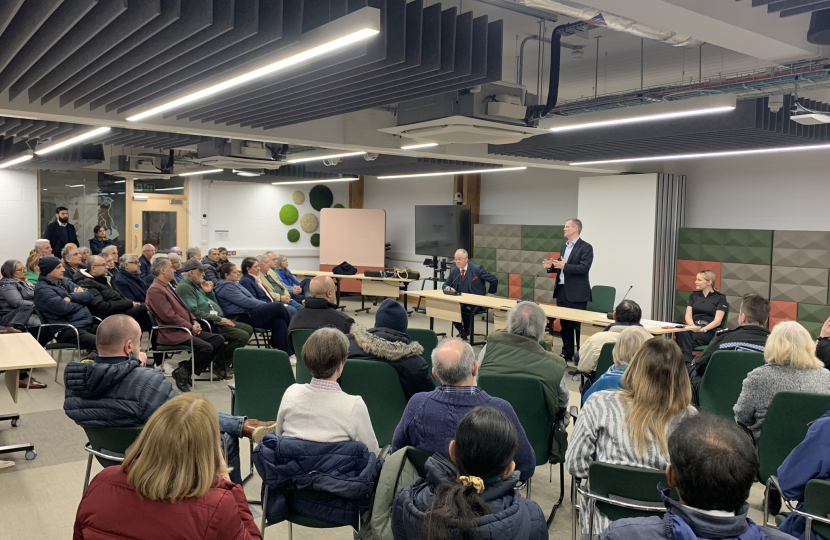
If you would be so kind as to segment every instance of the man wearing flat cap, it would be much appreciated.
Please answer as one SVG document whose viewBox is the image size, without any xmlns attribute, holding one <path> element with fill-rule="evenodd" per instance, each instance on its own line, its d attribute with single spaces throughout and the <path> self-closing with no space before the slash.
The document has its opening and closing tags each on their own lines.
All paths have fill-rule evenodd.
<svg viewBox="0 0 830 540">
<path fill-rule="evenodd" d="M 64 276 L 65 269 L 59 258 L 49 256 L 41 258 L 38 262 L 40 274 L 34 293 L 35 306 L 43 315 L 48 323 L 64 323 L 73 325 L 77 331 L 77 335 L 72 328 L 65 327 L 59 330 L 55 336 L 58 342 L 67 343 L 74 343 L 78 340 L 82 349 L 94 350 L 96 345 L 96 332 L 97 326 L 87 306 L 93 302 L 93 295 Z"/>
</svg>

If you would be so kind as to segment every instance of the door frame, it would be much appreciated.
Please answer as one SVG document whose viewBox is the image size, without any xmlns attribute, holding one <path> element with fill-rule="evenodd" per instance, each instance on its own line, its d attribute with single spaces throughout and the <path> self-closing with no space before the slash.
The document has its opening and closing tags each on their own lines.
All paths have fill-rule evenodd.
<svg viewBox="0 0 830 540">
<path fill-rule="evenodd" d="M 156 193 L 139 194 L 148 196 L 147 202 L 152 201 L 159 201 L 181 200 L 185 216 L 183 224 L 177 224 L 177 230 L 183 232 L 185 239 L 189 239 L 189 232 L 190 210 L 188 203 L 189 197 L 189 178 L 184 178 L 184 195 L 180 195 Z M 132 198 L 135 195 L 134 190 L 133 180 L 127 180 L 126 184 L 125 195 L 127 197 L 126 212 L 126 229 L 134 232 L 136 220 L 140 217 L 143 210 L 137 205 L 146 201 L 136 201 Z M 134 233 L 128 233 L 125 243 L 125 252 L 141 255 L 142 239 L 138 239 L 137 245 Z M 181 246 L 184 250 L 186 246 Z"/>
</svg>

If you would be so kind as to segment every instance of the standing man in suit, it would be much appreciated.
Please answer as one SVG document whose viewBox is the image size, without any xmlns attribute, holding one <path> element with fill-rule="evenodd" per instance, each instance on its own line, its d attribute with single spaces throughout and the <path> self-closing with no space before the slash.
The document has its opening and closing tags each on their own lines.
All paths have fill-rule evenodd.
<svg viewBox="0 0 830 540">
<path fill-rule="evenodd" d="M 43 238 L 51 243 L 52 254 L 56 256 L 61 256 L 63 249 L 68 243 L 72 243 L 78 246 L 80 246 L 74 226 L 69 222 L 68 211 L 66 207 L 60 206 L 56 208 L 54 221 L 48 224 L 44 231 Z M 44 256 L 48 255 L 44 253 Z"/>
<path fill-rule="evenodd" d="M 558 260 L 551 259 L 543 261 L 543 265 L 548 273 L 558 273 L 553 297 L 556 299 L 557 306 L 584 310 L 591 299 L 591 287 L 588 275 L 594 258 L 592 246 L 580 238 L 583 223 L 578 219 L 569 219 L 563 228 L 564 236 L 568 241 L 560 250 L 560 256 Z M 571 321 L 561 320 L 561 335 L 563 344 L 561 356 L 566 360 L 572 360 L 575 350 L 575 346 L 580 340 L 580 323 Z"/>
<path fill-rule="evenodd" d="M 484 269 L 481 265 L 469 263 L 468 252 L 462 248 L 455 252 L 454 258 L 456 267 L 451 270 L 443 286 L 444 289 L 455 290 L 464 293 L 492 296 L 496 293 L 498 286 L 498 278 Z M 475 314 L 476 306 L 462 305 L 462 323 L 453 323 L 462 339 L 468 339 L 472 316 Z M 485 286 L 485 282 L 489 284 L 489 292 Z"/>
</svg>

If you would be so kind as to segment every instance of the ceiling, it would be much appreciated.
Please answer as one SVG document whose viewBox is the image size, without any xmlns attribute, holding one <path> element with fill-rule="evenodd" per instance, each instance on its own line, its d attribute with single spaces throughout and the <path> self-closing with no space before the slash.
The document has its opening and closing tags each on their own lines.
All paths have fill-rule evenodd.
<svg viewBox="0 0 830 540">
<path fill-rule="evenodd" d="M 789 17 L 830 8 L 830 2 L 823 0 L 751 0 L 752 7 L 759 7 L 766 8 L 767 13 L 778 13 L 781 18 Z"/>
</svg>

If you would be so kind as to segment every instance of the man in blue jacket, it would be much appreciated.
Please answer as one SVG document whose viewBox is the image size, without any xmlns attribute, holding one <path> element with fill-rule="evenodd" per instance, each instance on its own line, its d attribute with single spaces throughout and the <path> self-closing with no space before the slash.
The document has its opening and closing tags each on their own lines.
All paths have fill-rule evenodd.
<svg viewBox="0 0 830 540">
<path fill-rule="evenodd" d="M 142 278 L 139 258 L 134 254 L 128 253 L 121 256 L 121 267 L 114 280 L 116 286 L 123 296 L 135 302 L 141 303 L 145 303 L 148 286 Z"/>
<path fill-rule="evenodd" d="M 749 506 L 746 502 L 757 474 L 758 466 L 757 454 L 751 440 L 735 423 L 708 413 L 687 416 L 677 424 L 668 441 L 670 464 L 665 471 L 669 486 L 676 488 L 680 501 L 675 501 L 669 497 L 669 489 L 662 489 L 664 503 L 668 509 L 664 517 L 629 518 L 615 521 L 599 536 L 600 540 L 698 540 L 702 538 L 725 540 L 792 540 L 792 536 L 764 526 L 760 527 L 747 517 Z"/>
<path fill-rule="evenodd" d="M 98 354 L 87 360 L 69 363 L 64 371 L 65 389 L 64 409 L 67 416 L 79 425 L 89 427 L 133 427 L 143 425 L 161 405 L 179 394 L 163 374 L 153 369 L 145 368 L 146 355 L 140 351 L 141 329 L 134 319 L 125 315 L 113 315 L 104 320 L 98 327 Z M 228 464 L 234 469 L 230 472 L 232 482 L 241 483 L 241 477 L 238 448 L 238 437 L 251 437 L 255 428 L 274 424 L 230 415 L 219 413 L 219 426 L 226 444 Z"/>
<path fill-rule="evenodd" d="M 91 314 L 87 306 L 93 302 L 93 297 L 91 293 L 64 277 L 65 269 L 57 257 L 42 257 L 38 263 L 40 274 L 34 293 L 35 306 L 44 316 L 48 323 L 68 323 L 76 328 L 81 349 L 94 350 L 96 345 L 96 327 Z M 75 330 L 71 328 L 62 328 L 56 335 L 57 342 L 70 343 L 76 342 Z"/>
<path fill-rule="evenodd" d="M 468 251 L 460 249 L 455 252 L 454 258 L 456 267 L 452 269 L 443 285 L 443 289 L 454 290 L 464 293 L 493 296 L 498 288 L 498 278 L 486 270 L 480 265 L 469 263 Z M 467 339 L 470 330 L 472 317 L 476 313 L 477 306 L 462 305 L 462 323 L 453 323 L 463 340 Z M 489 291 L 485 284 L 489 284 Z"/>
</svg>

